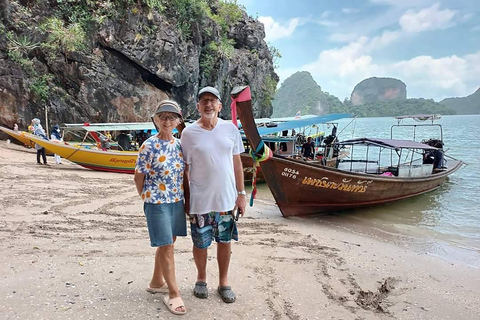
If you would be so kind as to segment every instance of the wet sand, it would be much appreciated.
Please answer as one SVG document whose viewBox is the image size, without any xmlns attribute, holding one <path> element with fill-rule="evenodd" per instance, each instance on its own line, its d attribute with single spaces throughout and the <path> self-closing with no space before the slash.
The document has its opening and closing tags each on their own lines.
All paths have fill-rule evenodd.
<svg viewBox="0 0 480 320">
<path fill-rule="evenodd" d="M 399 245 L 387 239 L 367 236 L 336 225 L 322 223 L 321 219 L 284 219 L 271 201 L 257 200 L 239 223 L 240 241 L 233 246 L 229 281 L 238 296 L 235 304 L 224 304 L 216 292 L 217 272 L 215 245 L 210 250 L 208 279 L 209 297 L 206 301 L 195 298 L 192 293 L 196 273 L 191 251 L 191 241 L 189 237 L 178 239 L 175 254 L 178 283 L 188 312 L 182 319 L 466 319 L 478 319 L 480 307 L 480 271 L 475 267 L 450 261 Z M 152 272 L 154 250 L 150 247 L 141 201 L 136 193 L 132 176 L 87 170 L 64 160 L 64 165 L 56 165 L 49 156 L 50 167 L 36 165 L 34 150 L 0 141 L 0 239 L 1 243 L 0 270 L 2 281 L 0 288 L 0 319 L 134 319 L 179 318 L 168 312 L 162 302 L 162 294 L 149 294 L 145 290 Z"/>
</svg>

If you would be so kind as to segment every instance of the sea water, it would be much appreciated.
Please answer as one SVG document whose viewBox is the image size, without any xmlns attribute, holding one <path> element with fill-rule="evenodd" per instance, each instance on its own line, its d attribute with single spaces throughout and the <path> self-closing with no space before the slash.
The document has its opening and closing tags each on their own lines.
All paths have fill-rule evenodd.
<svg viewBox="0 0 480 320">
<path fill-rule="evenodd" d="M 468 264 L 480 268 L 480 115 L 458 115 L 454 116 L 445 116 L 434 122 L 442 125 L 444 146 L 447 155 L 461 160 L 466 163 L 461 169 L 449 176 L 448 180 L 439 188 L 429 193 L 403 200 L 375 207 L 342 212 L 324 216 L 307 217 L 311 222 L 327 224 L 354 232 L 382 238 L 386 241 L 394 241 L 429 254 L 437 255 L 449 260 Z M 397 120 L 392 117 L 344 119 L 338 121 L 339 140 L 366 137 L 391 138 L 391 126 L 397 124 Z M 415 134 L 416 141 L 436 137 L 440 132 L 438 128 L 417 127 Z M 393 137 L 397 139 L 413 139 L 413 128 L 394 128 Z M 265 199 L 274 201 L 266 184 L 259 184 L 259 197 Z M 403 124 L 423 124 L 431 122 L 416 122 L 411 119 L 402 120 Z M 328 135 L 333 127 L 323 125 L 319 128 Z"/>
</svg>

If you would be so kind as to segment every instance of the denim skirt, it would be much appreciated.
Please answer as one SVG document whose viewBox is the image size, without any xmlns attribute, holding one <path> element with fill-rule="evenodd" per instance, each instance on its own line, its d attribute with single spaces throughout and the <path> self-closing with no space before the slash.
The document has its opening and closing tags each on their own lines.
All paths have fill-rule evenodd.
<svg viewBox="0 0 480 320">
<path fill-rule="evenodd" d="M 151 247 L 159 247 L 173 244 L 173 236 L 186 236 L 187 232 L 186 217 L 184 209 L 184 201 L 179 201 L 174 203 L 154 204 L 148 203 L 144 203 L 144 212 L 146 217 L 148 230 L 149 232 Z"/>
</svg>

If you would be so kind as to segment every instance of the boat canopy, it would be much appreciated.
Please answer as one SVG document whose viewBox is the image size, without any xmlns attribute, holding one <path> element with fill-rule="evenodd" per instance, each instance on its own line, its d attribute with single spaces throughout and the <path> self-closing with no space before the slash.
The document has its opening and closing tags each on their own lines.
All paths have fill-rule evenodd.
<svg viewBox="0 0 480 320">
<path fill-rule="evenodd" d="M 415 115 L 407 115 L 394 117 L 399 121 L 403 119 L 412 119 L 416 121 L 423 121 L 430 120 L 432 121 L 441 119 L 441 115 L 439 114 L 419 114 Z"/>
<path fill-rule="evenodd" d="M 310 117 L 308 118 L 287 121 L 283 122 L 277 124 L 279 125 L 272 127 L 257 127 L 258 131 L 261 136 L 274 133 L 280 132 L 285 130 L 289 130 L 299 128 L 310 126 L 312 125 L 325 123 L 337 120 L 339 119 L 353 117 L 349 114 L 329 114 L 327 115 Z M 242 134 L 244 133 L 242 129 Z"/>
<path fill-rule="evenodd" d="M 65 124 L 62 126 L 66 129 L 74 131 L 79 130 L 77 131 L 84 130 L 89 132 L 108 131 L 120 131 L 124 130 L 128 131 L 145 130 L 157 130 L 154 126 L 153 122 L 144 122 L 142 123 L 96 123 L 91 125 L 87 123 L 79 124 Z"/>
<path fill-rule="evenodd" d="M 406 140 L 394 140 L 390 139 L 370 138 L 358 138 L 356 139 L 347 140 L 337 143 L 340 145 L 354 145 L 358 144 L 371 145 L 398 150 L 403 148 L 406 149 L 415 149 L 434 150 L 439 149 L 428 145 L 414 141 Z"/>
</svg>

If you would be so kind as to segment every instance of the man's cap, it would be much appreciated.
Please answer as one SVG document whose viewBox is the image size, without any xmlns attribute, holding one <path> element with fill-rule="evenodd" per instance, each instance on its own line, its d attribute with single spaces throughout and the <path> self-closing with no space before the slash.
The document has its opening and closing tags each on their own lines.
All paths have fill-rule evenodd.
<svg viewBox="0 0 480 320">
<path fill-rule="evenodd" d="M 164 100 L 160 102 L 153 116 L 154 116 L 162 112 L 169 112 L 177 114 L 181 117 L 182 117 L 182 114 L 181 109 L 177 102 L 176 102 L 172 100 Z"/>
<path fill-rule="evenodd" d="M 200 100 L 201 95 L 205 93 L 209 93 L 214 95 L 215 96 L 220 100 L 221 100 L 220 94 L 218 90 L 216 88 L 209 86 L 202 88 L 198 93 L 198 97 Z"/>
</svg>

